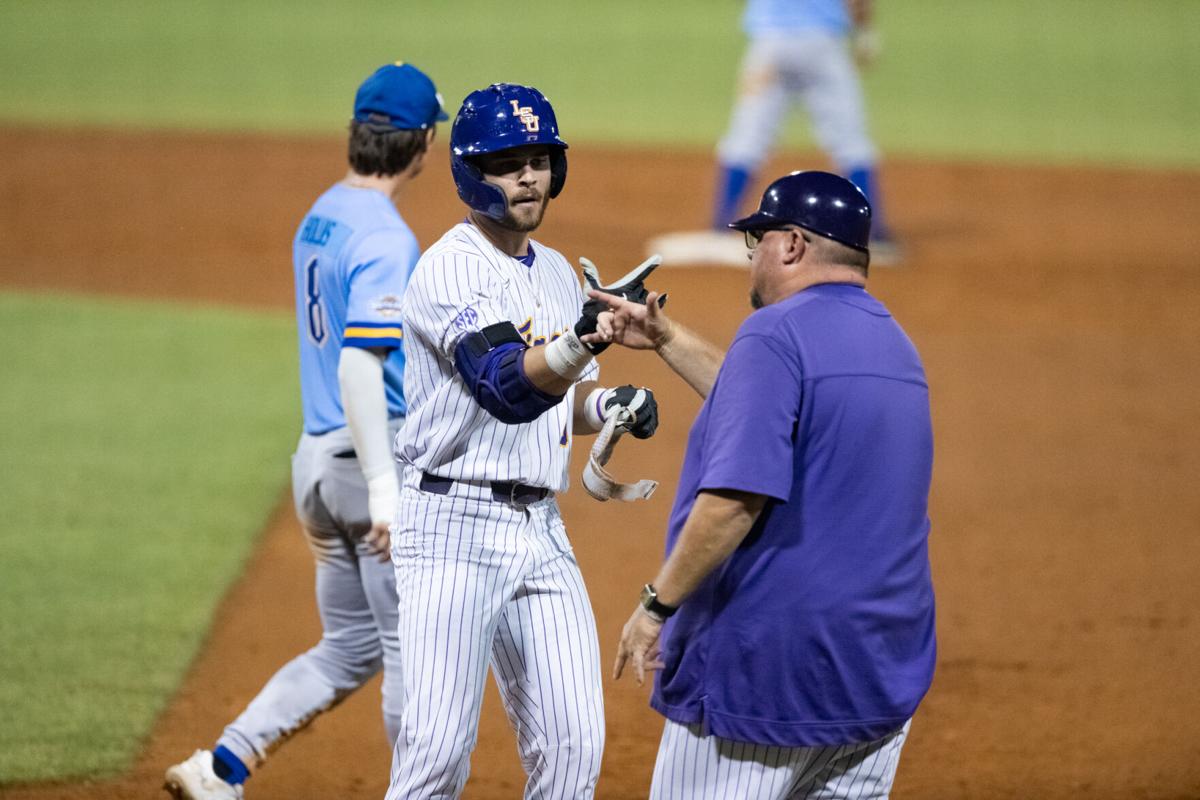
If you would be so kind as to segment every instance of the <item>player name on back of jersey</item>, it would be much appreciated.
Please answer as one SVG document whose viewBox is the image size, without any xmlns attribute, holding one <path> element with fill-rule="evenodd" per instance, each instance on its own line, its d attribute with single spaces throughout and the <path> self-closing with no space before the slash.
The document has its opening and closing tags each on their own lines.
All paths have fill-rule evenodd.
<svg viewBox="0 0 1200 800">
<path fill-rule="evenodd" d="M 338 222 L 315 215 L 310 215 L 305 221 L 300 234 L 301 241 L 305 243 L 320 247 L 324 247 L 329 241 Z"/>
</svg>

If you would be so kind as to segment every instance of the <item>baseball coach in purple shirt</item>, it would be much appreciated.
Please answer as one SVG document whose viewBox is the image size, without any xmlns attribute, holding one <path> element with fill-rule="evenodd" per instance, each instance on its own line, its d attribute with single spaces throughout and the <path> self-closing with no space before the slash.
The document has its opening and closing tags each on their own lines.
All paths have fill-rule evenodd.
<svg viewBox="0 0 1200 800">
<path fill-rule="evenodd" d="M 935 661 L 934 601 L 927 547 L 930 524 L 927 513 L 933 450 L 927 381 L 914 345 L 881 302 L 866 292 L 871 206 L 854 184 L 828 172 L 806 171 L 784 176 L 767 188 L 757 212 L 730 225 L 744 231 L 749 249 L 753 308 L 726 354 L 664 315 L 653 292 L 644 306 L 597 294 L 611 305 L 595 337 L 656 353 L 706 399 L 691 431 L 666 541 L 668 558 L 643 592 L 621 638 L 613 675 L 631 666 L 640 685 L 647 670 L 659 670 L 651 703 L 667 719 L 654 774 L 651 798 L 887 798 L 911 717 L 931 684 Z"/>
</svg>

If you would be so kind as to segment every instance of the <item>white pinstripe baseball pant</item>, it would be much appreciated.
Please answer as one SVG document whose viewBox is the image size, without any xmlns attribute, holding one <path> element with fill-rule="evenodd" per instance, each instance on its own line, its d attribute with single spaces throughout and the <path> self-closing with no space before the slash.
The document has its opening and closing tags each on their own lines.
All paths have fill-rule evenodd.
<svg viewBox="0 0 1200 800">
<path fill-rule="evenodd" d="M 700 725 L 683 725 L 667 719 L 656 762 L 650 797 L 655 800 L 881 800 L 889 796 L 911 719 L 901 730 L 875 741 L 842 746 L 789 748 L 743 743 L 700 734 Z"/>
<path fill-rule="evenodd" d="M 393 548 L 399 598 L 399 624 L 405 704 L 393 761 L 388 800 L 458 797 L 467 780 L 489 662 L 517 737 L 522 764 L 528 776 L 525 798 L 592 798 L 604 744 L 603 703 L 597 637 L 592 609 L 555 501 L 551 498 L 523 508 L 489 499 L 486 488 L 457 482 L 449 496 L 438 496 L 406 485 L 402 492 Z"/>
</svg>

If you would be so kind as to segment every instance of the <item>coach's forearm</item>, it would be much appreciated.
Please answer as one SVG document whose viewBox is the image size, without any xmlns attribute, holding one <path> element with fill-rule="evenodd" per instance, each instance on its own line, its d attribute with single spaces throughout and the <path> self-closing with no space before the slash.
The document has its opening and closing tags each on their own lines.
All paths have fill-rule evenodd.
<svg viewBox="0 0 1200 800">
<path fill-rule="evenodd" d="M 724 351 L 673 320 L 668 333 L 654 348 L 664 362 L 705 399 L 710 393 L 725 355 Z"/>
<path fill-rule="evenodd" d="M 767 498 L 763 495 L 727 490 L 701 491 L 697 497 L 677 543 L 653 582 L 659 601 L 669 606 L 679 606 L 713 570 L 726 561 L 746 536 L 761 513 Z"/>
</svg>

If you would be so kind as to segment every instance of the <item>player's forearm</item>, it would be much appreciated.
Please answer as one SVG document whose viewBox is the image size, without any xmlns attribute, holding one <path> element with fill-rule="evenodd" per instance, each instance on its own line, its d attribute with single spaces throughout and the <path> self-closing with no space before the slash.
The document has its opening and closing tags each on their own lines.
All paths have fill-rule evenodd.
<svg viewBox="0 0 1200 800">
<path fill-rule="evenodd" d="M 716 568 L 727 560 L 749 532 L 765 505 L 766 497 L 751 493 L 722 490 L 699 492 L 677 543 L 653 582 L 659 601 L 670 606 L 679 606 L 703 581 Z"/>
<path fill-rule="evenodd" d="M 353 347 L 344 347 L 341 353 L 338 368 L 339 387 L 345 416 L 360 466 L 369 489 L 370 514 L 373 522 L 390 518 L 398 492 L 398 483 L 391 453 L 391 439 L 389 435 L 388 416 L 382 363 L 387 351 L 376 351 Z"/>
<path fill-rule="evenodd" d="M 548 394 L 555 395 L 564 395 L 571 386 L 575 383 L 574 379 L 562 376 L 552 369 L 546 359 L 546 346 L 529 347 L 524 353 L 523 360 L 523 367 L 526 378 L 538 389 Z"/>
<path fill-rule="evenodd" d="M 588 404 L 593 401 L 590 396 L 592 392 L 600 386 L 598 381 L 587 381 L 578 383 L 574 396 L 573 412 L 573 429 L 578 432 L 595 432 L 594 418 L 598 411 L 589 414 Z"/>
<path fill-rule="evenodd" d="M 668 366 L 689 384 L 702 398 L 706 398 L 711 390 L 725 355 L 724 351 L 678 323 L 672 322 L 669 335 L 655 345 L 655 350 Z"/>
</svg>

